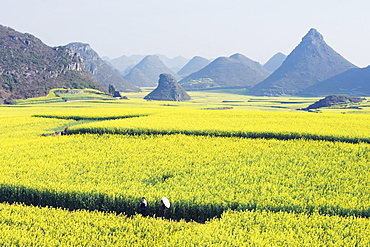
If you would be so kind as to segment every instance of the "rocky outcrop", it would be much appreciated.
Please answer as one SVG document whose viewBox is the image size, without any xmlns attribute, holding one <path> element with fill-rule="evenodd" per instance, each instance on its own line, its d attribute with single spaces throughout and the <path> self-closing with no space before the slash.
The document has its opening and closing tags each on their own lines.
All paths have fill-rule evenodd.
<svg viewBox="0 0 370 247">
<path fill-rule="evenodd" d="M 266 79 L 249 90 L 248 93 L 252 95 L 263 96 L 273 96 L 296 95 L 301 91 L 313 85 L 352 68 L 356 68 L 356 66 L 349 62 L 325 43 L 322 35 L 315 29 L 311 29 L 302 39 L 300 43 L 288 56 L 281 66 L 276 70 Z"/>
<path fill-rule="evenodd" d="M 9 102 L 14 99 L 22 99 L 32 97 L 45 96 L 50 89 L 59 87 L 80 88 L 92 88 L 104 91 L 105 89 L 88 74 L 85 70 L 82 57 L 77 53 L 66 47 L 61 46 L 53 48 L 46 45 L 37 38 L 30 34 L 24 34 L 7 27 L 0 26 L 0 97 L 3 102 Z"/>
<path fill-rule="evenodd" d="M 172 75 L 168 74 L 161 74 L 159 77 L 158 86 L 157 88 L 147 95 L 144 99 L 151 100 L 175 101 L 183 101 L 192 99 L 189 96 L 186 92 L 180 85 Z"/>
<path fill-rule="evenodd" d="M 66 46 L 70 48 L 75 52 L 81 55 L 85 68 L 95 80 L 101 84 L 107 89 L 109 88 L 109 85 L 113 85 L 116 90 L 123 92 L 141 92 L 140 88 L 137 87 L 125 80 L 118 74 L 107 64 L 101 59 L 97 53 L 93 50 L 89 44 L 79 43 L 81 42 L 74 42 L 76 43 L 71 43 Z"/>
<path fill-rule="evenodd" d="M 318 101 L 304 109 L 302 110 L 309 110 L 316 109 L 324 107 L 331 107 L 337 105 L 349 104 L 353 103 L 357 103 L 361 102 L 365 100 L 365 98 L 356 97 L 352 97 L 344 95 L 330 95 L 326 97 L 325 98 Z"/>
</svg>

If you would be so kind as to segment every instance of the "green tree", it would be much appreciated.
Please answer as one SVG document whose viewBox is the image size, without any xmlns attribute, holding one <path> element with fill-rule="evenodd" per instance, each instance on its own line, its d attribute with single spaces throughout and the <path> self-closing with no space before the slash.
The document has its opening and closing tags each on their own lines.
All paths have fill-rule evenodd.
<svg viewBox="0 0 370 247">
<path fill-rule="evenodd" d="M 113 95 L 116 90 L 115 89 L 113 85 L 109 84 L 109 89 L 108 90 L 109 94 Z"/>
</svg>

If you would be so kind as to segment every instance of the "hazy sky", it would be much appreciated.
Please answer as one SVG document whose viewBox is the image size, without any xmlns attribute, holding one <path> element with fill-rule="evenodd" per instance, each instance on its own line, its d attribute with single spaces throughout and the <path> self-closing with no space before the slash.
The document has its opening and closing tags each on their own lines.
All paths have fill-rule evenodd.
<svg viewBox="0 0 370 247">
<path fill-rule="evenodd" d="M 196 55 L 212 58 L 231 55 L 238 52 L 263 64 L 273 55 L 280 51 L 287 55 L 295 48 L 312 26 L 323 35 L 326 42 L 335 50 L 357 66 L 364 67 L 370 64 L 370 0 L 216 0 L 68 0 L 0 0 L 0 24 L 11 27 L 18 31 L 30 33 L 36 36 L 48 45 L 55 46 L 77 41 L 87 43 L 102 56 L 114 58 L 124 55 L 141 54 L 163 54 L 169 57 L 182 56 L 190 58 Z"/>
</svg>

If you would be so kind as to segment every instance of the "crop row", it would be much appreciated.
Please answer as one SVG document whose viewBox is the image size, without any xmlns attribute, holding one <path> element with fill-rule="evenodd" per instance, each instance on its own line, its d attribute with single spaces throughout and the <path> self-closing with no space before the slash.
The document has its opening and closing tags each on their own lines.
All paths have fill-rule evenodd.
<svg viewBox="0 0 370 247">
<path fill-rule="evenodd" d="M 370 115 L 326 114 L 292 113 L 280 112 L 252 112 L 240 111 L 220 112 L 201 110 L 171 110 L 154 112 L 145 117 L 132 119 L 121 119 L 113 121 L 106 121 L 77 125 L 69 130 L 70 134 L 80 133 L 117 134 L 128 134 L 132 135 L 149 134 L 175 134 L 202 135 L 232 137 L 257 138 L 274 138 L 282 140 L 303 138 L 315 140 L 340 141 L 356 143 L 361 142 L 370 142 Z"/>
<path fill-rule="evenodd" d="M 370 245 L 370 220 L 366 218 L 327 216 L 314 213 L 310 215 L 280 212 L 276 213 L 261 210 L 241 212 L 226 211 L 221 217 L 202 224 L 168 221 L 157 218 L 144 218 L 139 215 L 129 218 L 124 215 L 98 212 L 91 212 L 83 210 L 77 211 L 68 211 L 60 209 L 33 207 L 14 204 L 0 204 L 0 245 L 12 247 L 10 246 L 366 246 Z"/>
<path fill-rule="evenodd" d="M 91 109 L 87 107 L 75 109 L 55 108 L 23 108 L 3 108 L 0 136 L 4 140 L 0 144 L 1 168 L 0 179 L 2 200 L 13 202 L 20 201 L 28 204 L 51 205 L 73 209 L 80 208 L 122 212 L 133 215 L 137 210 L 137 204 L 142 196 L 147 197 L 149 204 L 149 215 L 158 214 L 157 206 L 162 195 L 167 197 L 173 202 L 168 215 L 176 220 L 182 218 L 204 221 L 229 209 L 265 209 L 273 211 L 287 211 L 311 213 L 318 212 L 328 214 L 370 216 L 369 202 L 370 198 L 369 143 L 356 144 L 299 139 L 295 140 L 274 140 L 227 137 L 172 135 L 101 135 L 81 134 L 66 136 L 40 136 L 44 132 L 76 121 L 60 119 L 33 117 L 36 110 L 50 116 L 106 117 L 148 113 L 147 117 L 105 121 L 79 125 L 84 128 L 98 126 L 110 129 L 132 128 L 137 130 L 150 126 L 154 129 L 171 131 L 175 129 L 225 132 L 270 129 L 275 133 L 283 133 L 289 129 L 303 133 L 302 126 L 306 124 L 308 133 L 330 133 L 335 136 L 348 136 L 354 138 L 368 138 L 367 115 L 353 115 L 348 119 L 345 114 L 297 114 L 254 112 L 239 112 L 217 113 L 209 111 L 183 110 L 134 109 L 109 107 Z M 332 128 L 319 128 L 321 124 Z M 354 130 L 348 130 L 347 126 L 352 126 Z M 70 130 L 78 129 L 77 125 Z"/>
<path fill-rule="evenodd" d="M 319 212 L 328 214 L 370 216 L 369 202 L 370 202 L 369 144 L 351 144 L 347 143 L 304 140 L 295 140 L 283 141 L 275 140 L 189 136 L 181 135 L 161 136 L 73 135 L 58 137 L 51 136 L 1 143 L 2 168 L 0 182 L 3 191 L 2 195 L 6 201 L 20 201 L 35 204 L 37 200 L 48 201 L 56 200 L 55 206 L 78 208 L 85 204 L 90 206 L 84 208 L 132 213 L 136 211 L 139 200 L 143 195 L 149 200 L 149 214 L 158 214 L 157 207 L 161 196 L 167 196 L 173 204 L 169 212 L 169 216 L 176 219 L 184 218 L 202 221 L 220 214 L 227 209 L 266 209 L 274 211 Z M 117 209 L 116 205 L 120 205 L 121 209 Z"/>
</svg>

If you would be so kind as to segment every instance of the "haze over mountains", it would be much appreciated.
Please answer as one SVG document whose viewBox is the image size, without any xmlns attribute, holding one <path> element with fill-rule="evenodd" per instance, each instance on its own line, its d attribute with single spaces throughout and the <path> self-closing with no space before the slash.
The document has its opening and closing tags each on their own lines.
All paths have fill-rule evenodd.
<svg viewBox="0 0 370 247">
<path fill-rule="evenodd" d="M 287 56 L 280 52 L 279 52 L 276 54 L 267 61 L 263 66 L 265 69 L 271 72 L 273 72 L 280 67 L 285 60 Z"/>
<path fill-rule="evenodd" d="M 111 59 L 108 57 L 102 57 L 103 60 L 119 71 L 119 72 L 122 76 L 126 75 L 129 70 L 131 69 L 145 57 L 140 55 L 128 56 L 127 56 L 124 55 L 117 58 Z"/>
<path fill-rule="evenodd" d="M 199 56 L 195 56 L 180 70 L 176 73 L 183 78 L 202 69 L 210 63 L 211 61 L 205 58 Z"/>
<path fill-rule="evenodd" d="M 259 63 L 249 63 L 252 61 L 239 53 L 239 58 L 235 55 L 228 57 L 221 57 L 217 58 L 211 62 L 207 59 L 196 56 L 177 72 L 183 79 L 178 82 L 187 90 L 197 90 L 202 89 L 244 87 L 248 89 L 247 93 L 252 95 L 265 96 L 285 96 L 294 95 L 319 96 L 336 93 L 355 95 L 370 95 L 367 90 L 369 82 L 367 78 L 368 69 L 356 69 L 357 67 L 348 61 L 335 51 L 324 41 L 323 37 L 317 30 L 312 28 L 302 39 L 301 43 L 287 56 L 279 52 L 270 58 L 263 66 L 262 71 Z M 146 81 L 146 75 L 136 70 L 132 70 L 130 75 L 135 74 L 134 78 L 139 78 L 138 81 Z M 241 66 L 242 61 L 246 66 L 246 61 L 249 61 L 248 68 Z M 329 79 L 335 75 L 335 79 Z"/>
<path fill-rule="evenodd" d="M 114 86 L 115 90 L 122 92 L 141 92 L 140 88 L 137 87 L 125 80 L 100 58 L 98 54 L 91 48 L 89 44 L 84 44 L 79 42 L 75 42 L 67 45 L 67 47 L 71 48 L 74 52 L 79 53 L 83 59 L 84 64 L 86 69 L 90 74 L 93 78 L 95 80 L 101 84 L 107 89 L 108 89 L 110 85 Z"/>
<path fill-rule="evenodd" d="M 189 62 L 189 59 L 179 56 L 172 58 L 168 58 L 168 57 L 161 54 L 154 54 L 159 57 L 162 62 L 172 71 L 176 73 Z"/>
<path fill-rule="evenodd" d="M 148 55 L 135 55 L 127 56 L 123 55 L 123 56 L 117 58 L 111 59 L 108 57 L 103 57 L 101 58 L 110 64 L 114 67 L 123 75 L 125 75 L 129 73 L 129 71 L 143 59 Z M 168 67 L 171 71 L 176 72 L 180 70 L 185 64 L 189 62 L 189 59 L 179 56 L 172 58 L 168 58 L 167 56 L 160 54 L 153 54 L 157 56 L 158 56 L 160 60 L 164 63 L 166 67 Z"/>
<path fill-rule="evenodd" d="M 150 87 L 157 86 L 158 78 L 160 74 L 170 74 L 177 79 L 181 78 L 175 73 L 171 70 L 160 60 L 158 56 L 154 55 L 148 55 L 143 59 L 136 65 L 130 71 L 124 78 L 131 83 L 137 86 L 142 87 Z"/>
<path fill-rule="evenodd" d="M 50 89 L 59 87 L 80 88 L 93 88 L 105 91 L 112 84 L 116 90 L 126 92 L 137 92 L 141 90 L 137 87 L 153 87 L 157 86 L 159 74 L 167 74 L 177 80 L 182 87 L 188 90 L 196 90 L 230 88 L 246 88 L 246 94 L 261 96 L 323 96 L 331 94 L 346 94 L 354 96 L 370 96 L 370 66 L 366 68 L 358 68 L 348 61 L 326 44 L 322 35 L 315 29 L 311 29 L 297 46 L 287 57 L 281 53 L 276 54 L 263 66 L 241 54 L 237 53 L 229 57 L 219 57 L 212 61 L 198 56 L 194 57 L 190 60 L 180 56 L 170 59 L 162 55 L 143 55 L 123 56 L 116 59 L 104 58 L 109 61 L 110 65 L 103 61 L 89 45 L 77 42 L 66 46 L 52 47 L 45 45 L 42 41 L 30 34 L 24 34 L 7 27 L 0 26 L 0 103 L 9 102 L 14 99 L 42 96 L 46 95 Z M 168 67 L 176 68 L 177 73 Z"/>
<path fill-rule="evenodd" d="M 333 50 L 330 46 L 326 44 L 321 34 L 315 29 L 311 29 L 303 38 L 301 42 L 288 56 L 281 66 L 276 70 L 266 79 L 254 87 L 248 90 L 248 94 L 263 96 L 272 96 L 295 95 L 301 91 L 315 84 L 352 68 L 356 68 L 356 66 L 349 62 L 338 53 Z"/>
</svg>

